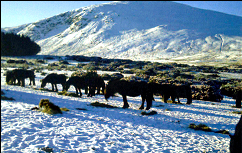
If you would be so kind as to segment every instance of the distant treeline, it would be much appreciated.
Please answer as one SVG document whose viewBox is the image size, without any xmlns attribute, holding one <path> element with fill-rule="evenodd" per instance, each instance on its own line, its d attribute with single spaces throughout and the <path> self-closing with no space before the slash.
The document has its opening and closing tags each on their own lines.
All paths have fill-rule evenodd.
<svg viewBox="0 0 242 153">
<path fill-rule="evenodd" d="M 1 56 L 24 56 L 35 55 L 41 50 L 40 46 L 33 41 L 27 36 L 21 35 L 22 36 L 12 33 L 7 33 L 1 32 Z"/>
</svg>

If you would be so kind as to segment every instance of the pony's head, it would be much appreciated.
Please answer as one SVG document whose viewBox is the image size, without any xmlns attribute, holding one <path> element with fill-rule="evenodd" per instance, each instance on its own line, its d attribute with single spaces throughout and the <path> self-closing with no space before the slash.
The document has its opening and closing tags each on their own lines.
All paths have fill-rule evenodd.
<svg viewBox="0 0 242 153">
<path fill-rule="evenodd" d="M 47 82 L 43 79 L 39 81 L 41 82 L 41 88 L 44 88 L 45 87 Z"/>
<path fill-rule="evenodd" d="M 13 84 L 14 84 L 15 80 L 14 76 L 12 71 L 7 71 L 6 74 L 6 82 L 8 85 Z"/>
<path fill-rule="evenodd" d="M 112 95 L 113 97 L 115 93 L 115 89 L 114 91 L 115 87 L 114 89 L 115 84 L 109 81 L 109 82 L 104 90 L 104 95 L 106 100 L 108 100 L 108 97 L 109 99 Z"/>
</svg>

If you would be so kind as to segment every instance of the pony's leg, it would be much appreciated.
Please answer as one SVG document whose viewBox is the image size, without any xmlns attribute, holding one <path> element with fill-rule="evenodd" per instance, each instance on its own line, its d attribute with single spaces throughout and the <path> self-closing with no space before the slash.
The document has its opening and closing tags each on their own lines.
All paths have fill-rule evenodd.
<svg viewBox="0 0 242 153">
<path fill-rule="evenodd" d="M 35 78 L 33 78 L 33 81 L 32 79 L 33 82 L 34 87 L 35 85 Z"/>
<path fill-rule="evenodd" d="M 25 79 L 23 77 L 22 82 L 22 86 L 25 87 Z"/>
<path fill-rule="evenodd" d="M 88 94 L 88 86 L 85 86 L 85 94 Z"/>
<path fill-rule="evenodd" d="M 97 93 L 95 94 L 100 94 L 100 87 L 97 87 Z"/>
<path fill-rule="evenodd" d="M 91 97 L 94 96 L 95 96 L 95 91 L 96 87 L 92 87 L 91 90 Z"/>
<path fill-rule="evenodd" d="M 186 96 L 187 94 L 187 104 L 191 104 L 192 102 L 192 94 L 190 89 L 189 92 L 188 90 Z"/>
<path fill-rule="evenodd" d="M 122 95 L 124 104 L 123 107 L 124 109 L 129 107 L 129 105 L 127 101 L 127 96 L 126 95 Z"/>
<path fill-rule="evenodd" d="M 179 97 L 177 97 L 178 101 L 179 104 L 180 102 Z"/>
<path fill-rule="evenodd" d="M 20 82 L 21 82 L 19 78 L 18 80 L 18 86 L 20 86 Z"/>
<path fill-rule="evenodd" d="M 88 97 L 96 96 L 95 95 L 95 87 L 89 86 L 89 90 Z"/>
<path fill-rule="evenodd" d="M 81 97 L 82 97 L 82 93 L 81 88 L 79 88 L 80 96 Z"/>
<path fill-rule="evenodd" d="M 164 94 L 163 96 L 163 100 L 166 104 L 169 97 L 168 95 Z"/>
<path fill-rule="evenodd" d="M 144 107 L 145 97 L 142 95 L 141 94 L 142 99 L 142 103 L 139 109 L 144 109 Z"/>
<path fill-rule="evenodd" d="M 148 110 L 152 107 L 152 103 L 154 96 L 153 98 L 153 93 L 149 93 L 146 98 L 147 106 L 146 105 L 146 110 Z"/>
<path fill-rule="evenodd" d="M 192 102 L 192 98 L 191 97 L 187 97 L 187 103 L 185 104 L 191 104 Z"/>
<path fill-rule="evenodd" d="M 52 91 L 54 91 L 54 84 L 52 83 L 51 82 L 52 86 Z"/>
<path fill-rule="evenodd" d="M 56 92 L 58 92 L 57 84 L 55 84 Z"/>
<path fill-rule="evenodd" d="M 79 87 L 80 97 L 82 97 L 81 87 L 80 89 Z"/>
<path fill-rule="evenodd" d="M 17 83 L 17 79 L 13 78 L 14 79 L 10 79 L 11 84 L 12 84 L 16 85 Z"/>
<path fill-rule="evenodd" d="M 30 83 L 28 84 L 31 85 L 32 80 L 33 79 L 29 78 Z"/>
<path fill-rule="evenodd" d="M 79 88 L 75 87 L 76 91 L 77 96 L 78 94 L 78 89 Z"/>
<path fill-rule="evenodd" d="M 140 107 L 139 108 L 140 110 L 144 109 L 144 101 L 142 99 L 142 103 Z"/>
<path fill-rule="evenodd" d="M 62 91 L 65 91 L 66 90 L 65 86 L 66 85 L 62 83 Z M 57 89 L 57 88 L 56 87 L 56 89 Z"/>
<path fill-rule="evenodd" d="M 171 95 L 172 103 L 175 103 L 175 98 L 177 98 L 173 95 L 172 97 Z"/>
</svg>

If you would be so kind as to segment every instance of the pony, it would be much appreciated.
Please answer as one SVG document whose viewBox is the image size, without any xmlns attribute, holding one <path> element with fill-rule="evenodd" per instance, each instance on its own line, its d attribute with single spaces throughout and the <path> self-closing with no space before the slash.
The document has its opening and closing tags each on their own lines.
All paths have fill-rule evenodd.
<svg viewBox="0 0 242 153">
<path fill-rule="evenodd" d="M 9 70 L 7 71 L 6 72 L 6 83 L 10 85 L 15 84 L 16 84 L 16 79 L 13 73 L 14 72 Z"/>
<path fill-rule="evenodd" d="M 97 76 L 96 83 L 97 90 L 96 94 L 100 94 L 100 92 L 101 90 L 104 95 L 105 86 L 105 83 L 103 78 L 100 76 L 98 78 Z M 102 91 L 101 89 L 102 87 Z"/>
<path fill-rule="evenodd" d="M 191 89 L 190 85 L 184 85 L 166 84 L 160 84 L 153 82 L 149 82 L 148 85 L 148 89 L 151 90 L 152 94 L 157 94 L 162 95 L 163 99 L 164 102 L 167 103 L 167 101 L 170 97 L 171 98 L 173 103 L 175 103 L 175 99 L 177 98 L 178 99 L 178 103 L 180 103 L 179 97 L 186 98 L 187 98 L 187 104 L 191 104 L 192 102 L 192 96 Z"/>
<path fill-rule="evenodd" d="M 56 90 L 56 92 L 58 92 L 57 85 L 57 84 L 61 84 L 63 89 L 63 92 L 66 88 L 66 78 L 67 78 L 64 74 L 50 73 L 52 74 L 48 74 L 45 78 L 41 80 L 41 88 L 44 88 L 45 87 L 47 83 L 51 83 L 52 87 L 52 91 L 54 91 L 54 86 Z"/>
<path fill-rule="evenodd" d="M 229 134 L 230 138 L 231 138 L 230 141 L 230 146 L 229 148 L 231 153 L 241 153 L 242 151 L 242 145 L 241 147 L 242 139 L 242 114 L 240 118 L 240 119 L 235 128 L 235 132 L 234 135 Z"/>
<path fill-rule="evenodd" d="M 87 77 L 86 76 L 86 81 L 89 88 L 89 91 L 88 96 L 95 96 L 95 91 L 97 90 L 96 94 L 100 94 L 100 92 L 102 87 L 102 93 L 104 93 L 105 85 L 105 83 L 102 77 L 98 75 L 97 76 Z"/>
<path fill-rule="evenodd" d="M 72 85 L 74 86 L 76 90 L 76 94 L 78 95 L 78 91 L 80 93 L 80 97 L 82 96 L 81 89 L 86 89 L 87 87 L 87 83 L 84 76 L 74 76 L 70 77 L 68 81 L 66 83 L 66 90 L 67 92 L 71 84 Z"/>
<path fill-rule="evenodd" d="M 35 84 L 35 75 L 33 70 L 17 69 L 15 69 L 11 71 L 7 71 L 6 76 L 6 83 L 9 84 L 16 84 L 16 79 L 18 82 L 19 87 L 20 85 L 24 87 L 25 85 L 25 79 L 28 78 L 30 79 L 30 84 L 29 84 L 30 86 L 32 81 L 34 86 Z"/>
<path fill-rule="evenodd" d="M 150 91 L 151 93 L 152 91 L 152 95 L 161 95 L 163 99 L 164 102 L 167 103 L 167 100 L 171 97 L 169 96 L 175 97 L 170 93 L 172 92 L 171 87 L 171 85 L 169 84 L 161 84 L 153 82 L 149 82 L 148 84 L 148 88 Z"/>
<path fill-rule="evenodd" d="M 180 103 L 179 97 L 183 98 L 187 98 L 187 103 L 185 104 L 191 104 L 192 102 L 192 95 L 191 88 L 189 84 L 177 85 L 173 84 L 172 86 L 171 84 L 171 92 L 170 94 L 173 102 L 175 102 L 175 98 L 179 99 L 178 100 L 178 103 Z"/>
<path fill-rule="evenodd" d="M 105 82 L 104 81 L 100 75 L 98 75 L 96 71 L 91 71 L 87 72 L 85 75 L 84 73 L 85 80 L 87 84 L 87 88 L 89 88 L 89 91 L 88 96 L 93 97 L 91 96 L 95 96 L 95 92 L 97 89 L 97 94 L 100 94 L 100 88 L 102 88 L 102 92 L 104 93 L 105 86 Z"/>
<path fill-rule="evenodd" d="M 109 100 L 107 99 L 111 97 L 109 96 L 114 96 L 115 93 L 119 93 L 123 98 L 123 103 L 124 101 L 123 107 L 124 109 L 129 107 L 129 105 L 127 101 L 127 96 L 135 97 L 141 95 L 142 99 L 142 103 L 139 109 L 144 109 L 144 105 L 145 99 L 147 103 L 146 110 L 148 110 L 151 108 L 152 104 L 152 100 L 153 96 L 151 92 L 148 90 L 147 89 L 147 82 L 143 81 L 129 81 L 117 79 L 114 79 L 109 81 L 105 89 L 104 95 L 106 100 Z"/>
<path fill-rule="evenodd" d="M 76 72 L 72 73 L 71 77 L 75 77 L 77 78 L 73 78 L 68 82 L 69 86 L 72 85 L 76 88 L 76 92 L 78 95 L 78 89 L 80 93 L 80 97 L 82 96 L 80 88 L 81 89 L 85 89 L 85 95 L 86 93 L 88 97 L 91 96 L 89 97 L 95 96 L 95 91 L 97 90 L 96 94 L 100 94 L 100 90 L 102 87 L 102 93 L 104 93 L 105 85 L 105 83 L 103 79 L 100 75 L 98 75 L 96 71 L 88 71 L 87 73 L 83 72 Z M 72 80 L 77 80 L 77 82 L 76 82 Z M 77 77 L 81 77 L 81 79 L 79 78 Z M 69 88 L 68 86 L 67 91 Z"/>
</svg>

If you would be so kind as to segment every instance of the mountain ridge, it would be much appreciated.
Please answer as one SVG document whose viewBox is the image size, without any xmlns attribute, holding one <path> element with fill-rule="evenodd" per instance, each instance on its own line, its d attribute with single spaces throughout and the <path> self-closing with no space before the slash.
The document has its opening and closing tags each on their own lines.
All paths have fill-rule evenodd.
<svg viewBox="0 0 242 153">
<path fill-rule="evenodd" d="M 65 12 L 57 15 L 28 24 L 23 25 L 16 28 L 3 28 L 2 31 L 11 32 L 27 35 L 41 46 L 42 50 L 38 55 L 77 55 L 98 56 L 108 58 L 114 58 L 116 57 L 128 59 L 145 60 L 155 60 L 171 58 L 176 59 L 184 57 L 184 58 L 199 55 L 203 58 L 203 54 L 207 56 L 211 52 L 219 54 L 216 60 L 240 60 L 242 49 L 242 17 L 235 16 L 213 11 L 194 8 L 187 5 L 171 2 L 161 2 L 137 1 L 125 2 L 114 2 L 90 6 Z"/>
</svg>

